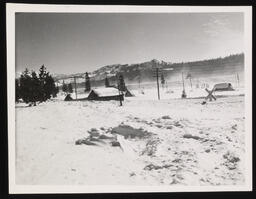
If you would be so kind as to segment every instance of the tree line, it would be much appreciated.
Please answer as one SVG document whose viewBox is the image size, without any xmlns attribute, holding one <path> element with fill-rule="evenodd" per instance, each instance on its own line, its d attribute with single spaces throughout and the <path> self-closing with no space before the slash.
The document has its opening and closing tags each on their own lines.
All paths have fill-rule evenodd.
<svg viewBox="0 0 256 199">
<path fill-rule="evenodd" d="M 17 103 L 21 98 L 25 103 L 28 103 L 35 106 L 37 102 L 41 103 L 51 98 L 52 97 L 56 97 L 59 90 L 58 86 L 55 85 L 55 82 L 53 78 L 50 74 L 50 73 L 46 71 L 46 68 L 43 64 L 40 68 L 38 73 L 37 74 L 34 70 L 30 71 L 26 68 L 22 73 L 19 78 L 18 77 L 15 81 L 15 99 Z"/>
</svg>

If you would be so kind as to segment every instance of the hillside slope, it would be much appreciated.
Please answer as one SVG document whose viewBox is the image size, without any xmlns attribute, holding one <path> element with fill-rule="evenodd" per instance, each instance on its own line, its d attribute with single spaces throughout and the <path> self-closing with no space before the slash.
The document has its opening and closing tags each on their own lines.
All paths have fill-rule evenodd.
<svg viewBox="0 0 256 199">
<path fill-rule="evenodd" d="M 172 63 L 163 61 L 153 60 L 147 62 L 136 64 L 127 65 L 129 64 L 120 65 L 122 64 L 108 65 L 100 68 L 90 73 L 92 83 L 96 86 L 104 84 L 104 80 L 107 76 L 113 85 L 116 80 L 116 74 L 121 73 L 124 77 L 127 83 L 150 82 L 154 81 L 153 73 L 154 67 L 158 66 L 163 69 L 173 69 L 171 70 L 163 71 L 165 79 L 174 79 L 178 76 L 183 72 L 185 75 L 190 74 L 195 78 L 199 78 L 213 76 L 223 75 L 228 74 L 239 73 L 243 72 L 244 68 L 244 54 L 237 54 L 219 58 L 190 62 Z M 68 78 L 74 76 L 83 76 L 83 73 L 79 73 L 77 74 L 55 76 L 56 80 L 60 80 L 64 78 Z"/>
</svg>

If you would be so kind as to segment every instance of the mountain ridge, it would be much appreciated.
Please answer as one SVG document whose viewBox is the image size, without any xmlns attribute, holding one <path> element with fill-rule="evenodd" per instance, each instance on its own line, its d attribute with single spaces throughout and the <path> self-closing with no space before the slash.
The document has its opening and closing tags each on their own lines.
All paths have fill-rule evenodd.
<svg viewBox="0 0 256 199">
<path fill-rule="evenodd" d="M 129 82 L 148 81 L 153 81 L 153 71 L 156 66 L 164 70 L 163 74 L 166 78 L 173 77 L 182 73 L 188 74 L 192 74 L 192 76 L 199 76 L 216 75 L 233 72 L 239 72 L 244 70 L 244 52 L 239 54 L 232 54 L 228 56 L 224 57 L 187 62 L 171 63 L 172 62 L 159 61 L 155 59 L 149 61 L 136 64 L 119 64 L 107 65 L 93 71 L 89 73 L 92 82 L 96 84 L 102 84 L 107 76 L 111 82 L 116 81 L 116 74 L 123 74 L 125 81 Z M 85 73 L 75 73 L 77 74 L 62 75 L 58 75 L 54 76 L 55 80 L 59 81 L 65 79 L 75 77 L 83 77 Z M 171 71 L 164 71 L 169 70 Z"/>
</svg>

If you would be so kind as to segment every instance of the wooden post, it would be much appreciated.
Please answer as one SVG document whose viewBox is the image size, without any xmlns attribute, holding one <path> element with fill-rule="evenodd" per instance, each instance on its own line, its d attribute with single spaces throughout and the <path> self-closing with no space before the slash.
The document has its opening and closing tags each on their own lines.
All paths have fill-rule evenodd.
<svg viewBox="0 0 256 199">
<path fill-rule="evenodd" d="M 119 92 L 119 96 L 120 102 L 120 106 L 122 106 L 122 99 L 121 94 L 122 94 L 118 88 Z"/>
<path fill-rule="evenodd" d="M 182 79 L 183 89 L 182 94 L 182 98 L 186 98 L 186 95 L 184 82 L 183 71 L 182 74 Z"/>
<path fill-rule="evenodd" d="M 182 80 L 183 86 L 183 90 L 185 90 L 184 82 L 183 71 L 182 74 Z"/>
<path fill-rule="evenodd" d="M 86 72 L 85 75 L 85 90 L 84 90 L 86 93 Z"/>
<path fill-rule="evenodd" d="M 122 101 L 121 94 L 122 94 L 120 90 L 120 81 L 118 76 L 116 73 L 116 78 L 118 91 L 119 95 L 120 106 L 122 106 Z"/>
<path fill-rule="evenodd" d="M 75 89 L 75 90 L 76 100 L 77 98 L 77 92 L 76 81 L 76 77 L 74 76 Z"/>
<path fill-rule="evenodd" d="M 160 96 L 159 81 L 159 68 L 162 74 L 162 70 L 163 71 L 173 70 L 173 68 L 165 68 L 165 69 L 157 67 L 157 66 L 156 62 L 154 65 L 156 70 L 155 72 L 153 69 L 154 74 L 153 77 L 156 77 L 157 83 L 158 98 L 160 101 Z"/>
<path fill-rule="evenodd" d="M 158 96 L 158 100 L 160 100 L 159 86 L 159 69 L 157 66 L 156 71 L 157 85 Z"/>
</svg>

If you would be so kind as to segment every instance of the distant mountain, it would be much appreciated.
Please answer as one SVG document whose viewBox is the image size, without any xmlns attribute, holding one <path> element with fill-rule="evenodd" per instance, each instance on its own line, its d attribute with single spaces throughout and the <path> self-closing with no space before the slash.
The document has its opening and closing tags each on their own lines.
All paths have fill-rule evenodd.
<svg viewBox="0 0 256 199">
<path fill-rule="evenodd" d="M 231 74 L 244 71 L 244 53 L 241 54 L 236 54 L 228 56 L 211 59 L 190 62 L 172 63 L 163 61 L 159 61 L 155 59 L 147 62 L 135 64 L 130 65 L 126 64 L 121 65 L 121 64 L 110 65 L 104 66 L 90 73 L 91 83 L 96 86 L 100 85 L 104 85 L 104 81 L 107 76 L 109 79 L 110 83 L 114 84 L 116 79 L 116 74 L 123 74 L 126 83 L 138 83 L 138 81 L 145 82 L 150 82 L 156 80 L 153 76 L 153 72 L 155 67 L 161 68 L 166 79 L 175 78 L 175 76 L 179 76 L 183 72 L 186 77 L 189 74 L 195 77 L 203 77 L 213 75 L 218 75 Z M 84 73 L 76 73 L 78 74 L 66 75 L 56 75 L 55 78 L 57 80 L 68 78 L 75 76 L 79 76 L 83 77 Z"/>
</svg>

